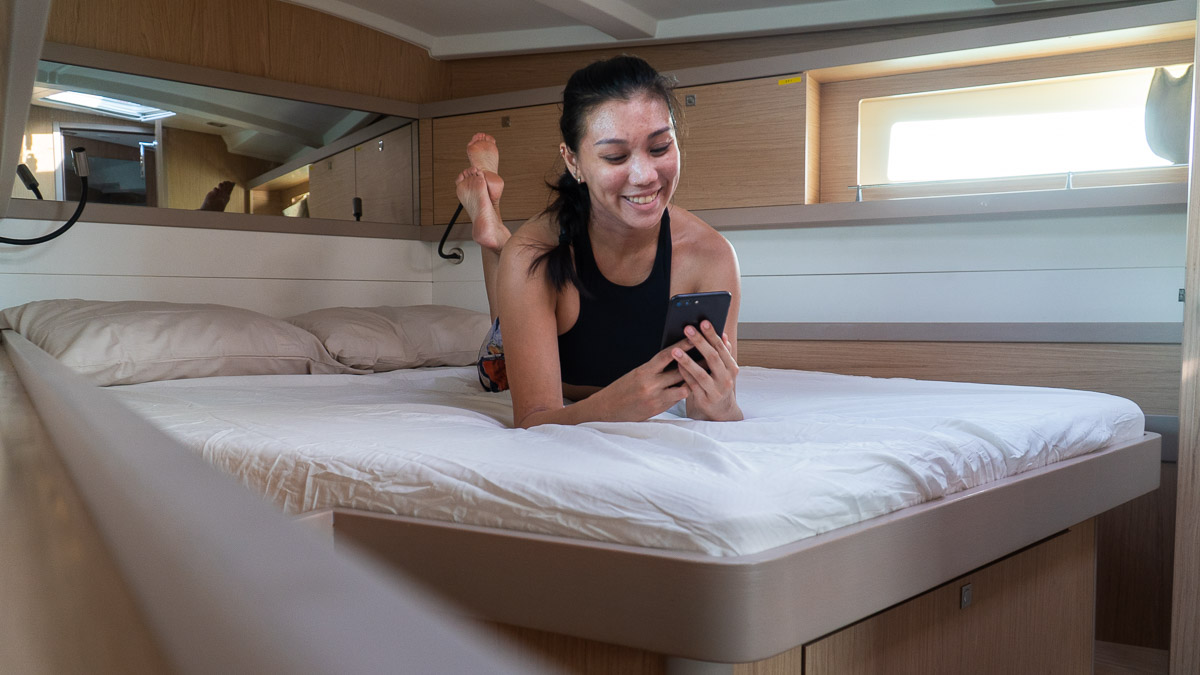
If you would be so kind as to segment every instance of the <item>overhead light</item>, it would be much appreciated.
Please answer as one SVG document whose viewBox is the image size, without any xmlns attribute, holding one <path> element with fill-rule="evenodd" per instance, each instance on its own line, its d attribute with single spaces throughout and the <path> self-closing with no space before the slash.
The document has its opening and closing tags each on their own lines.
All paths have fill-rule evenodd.
<svg viewBox="0 0 1200 675">
<path fill-rule="evenodd" d="M 145 122 L 168 117 L 176 114 L 172 112 L 139 104 L 97 95 L 70 91 L 66 91 L 42 97 L 43 100 L 86 109 L 108 115 L 136 121 Z"/>
</svg>

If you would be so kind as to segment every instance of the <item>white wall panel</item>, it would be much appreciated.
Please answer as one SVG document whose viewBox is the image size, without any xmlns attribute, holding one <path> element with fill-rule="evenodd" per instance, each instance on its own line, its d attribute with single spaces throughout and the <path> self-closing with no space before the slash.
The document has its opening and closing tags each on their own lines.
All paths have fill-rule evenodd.
<svg viewBox="0 0 1200 675">
<path fill-rule="evenodd" d="M 447 241 L 444 250 L 448 251 L 457 247 L 463 249 L 465 253 L 465 258 L 463 262 L 458 264 L 440 258 L 437 254 L 437 242 L 432 243 L 432 257 L 433 279 L 434 283 L 448 282 L 475 281 L 481 283 L 483 279 L 482 262 L 480 247 L 472 241 Z"/>
<path fill-rule="evenodd" d="M 360 279 L 431 282 L 429 243 L 417 241 L 330 236 L 93 223 L 82 222 L 56 240 L 36 246 L 0 246 L 0 273 L 22 272 L 27 273 L 333 279 Z M 30 237 L 53 231 L 58 224 L 39 221 L 0 220 L 0 234 L 11 237 Z"/>
<path fill-rule="evenodd" d="M 356 306 L 422 304 L 432 301 L 431 247 L 427 242 L 309 235 L 106 224 L 81 223 L 58 239 L 33 247 L 0 246 L 0 308 L 35 300 L 66 297 L 106 300 L 157 300 L 228 304 L 280 316 L 336 305 Z M 0 222 L 0 230 L 5 236 L 28 237 L 53 230 L 55 223 L 7 220 Z"/>
<path fill-rule="evenodd" d="M 215 303 L 245 308 L 273 316 L 284 317 L 323 307 L 427 304 L 431 302 L 432 283 L 419 282 L 214 278 L 15 274 L 0 276 L 0 308 L 37 300 L 59 298 L 78 298 L 94 300 L 149 300 L 196 303 Z"/>
<path fill-rule="evenodd" d="M 1183 266 L 1186 217 L 1182 204 L 1177 212 L 1114 213 L 1110 212 L 1069 213 L 965 222 L 836 227 L 777 230 L 732 231 L 725 233 L 737 251 L 743 275 L 817 274 L 997 270 L 1027 270 Z"/>
<path fill-rule="evenodd" d="M 731 231 L 725 233 L 737 251 L 743 275 L 743 322 L 1176 322 L 1182 319 L 1182 304 L 1176 299 L 1183 282 L 1185 216 L 1182 204 L 1178 209 L 1065 213 L 943 223 Z M 487 310 L 478 251 L 474 244 L 458 242 L 468 253 L 462 265 L 434 262 L 434 302 Z"/>
<path fill-rule="evenodd" d="M 1178 289 L 1183 287 L 1183 267 L 1120 269 L 827 275 L 768 276 L 743 278 L 742 322 L 1181 322 L 1184 305 L 1177 300 Z"/>
<path fill-rule="evenodd" d="M 489 312 L 486 294 L 482 280 L 477 281 L 457 281 L 437 282 L 433 284 L 432 303 L 455 306 L 482 312 Z"/>
</svg>

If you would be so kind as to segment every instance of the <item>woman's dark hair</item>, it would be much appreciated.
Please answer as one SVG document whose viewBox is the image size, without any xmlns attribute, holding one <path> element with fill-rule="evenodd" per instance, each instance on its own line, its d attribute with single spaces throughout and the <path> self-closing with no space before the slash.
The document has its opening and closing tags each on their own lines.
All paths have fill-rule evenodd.
<svg viewBox="0 0 1200 675">
<path fill-rule="evenodd" d="M 595 62 L 577 71 L 570 77 L 563 93 L 562 111 L 559 124 L 563 142 L 573 152 L 578 152 L 579 145 L 587 130 L 588 116 L 599 106 L 612 100 L 630 100 L 636 96 L 644 94 L 661 99 L 667 107 L 673 126 L 678 119 L 678 105 L 673 92 L 675 85 L 674 78 L 660 74 L 644 60 L 633 56 L 623 55 L 606 60 Z M 569 283 L 583 290 L 571 253 L 571 246 L 581 237 L 586 237 L 591 207 L 588 189 L 565 168 L 555 184 L 549 185 L 555 196 L 546 212 L 553 215 L 559 230 L 558 245 L 540 254 L 529 267 L 531 275 L 545 262 L 548 277 L 558 291 Z"/>
</svg>

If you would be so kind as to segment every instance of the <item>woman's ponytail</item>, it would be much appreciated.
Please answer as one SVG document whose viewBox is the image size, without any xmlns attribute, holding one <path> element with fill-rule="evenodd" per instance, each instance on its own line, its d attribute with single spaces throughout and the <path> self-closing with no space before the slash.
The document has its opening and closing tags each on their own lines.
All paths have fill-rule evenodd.
<svg viewBox="0 0 1200 675">
<path fill-rule="evenodd" d="M 589 192 L 585 185 L 577 181 L 570 171 L 564 171 L 560 176 L 556 185 L 549 185 L 556 197 L 546 211 L 555 215 L 555 221 L 558 226 L 558 244 L 539 255 L 530 266 L 530 274 L 534 274 L 541 265 L 545 263 L 547 276 L 557 292 L 570 284 L 582 291 L 582 285 L 574 261 L 572 250 L 581 237 L 586 237 L 591 205 Z"/>
</svg>

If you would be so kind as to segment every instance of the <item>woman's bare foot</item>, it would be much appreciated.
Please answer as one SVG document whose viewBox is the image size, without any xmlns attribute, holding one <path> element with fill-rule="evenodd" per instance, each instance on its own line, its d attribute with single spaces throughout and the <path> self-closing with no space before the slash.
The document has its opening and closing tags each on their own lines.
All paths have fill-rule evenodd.
<svg viewBox="0 0 1200 675">
<path fill-rule="evenodd" d="M 498 174 L 499 156 L 498 147 L 494 138 L 486 133 L 476 133 L 467 145 L 466 152 L 470 166 L 480 169 L 485 172 L 489 196 L 493 204 L 498 205 L 503 191 L 504 183 Z"/>
<path fill-rule="evenodd" d="M 489 184 L 484 170 L 476 167 L 470 167 L 462 172 L 456 180 L 456 195 L 471 219 L 473 240 L 483 248 L 499 252 L 511 234 L 502 221 L 490 195 Z"/>
<path fill-rule="evenodd" d="M 224 211 L 230 199 L 232 191 L 235 185 L 232 181 L 222 181 L 205 195 L 200 210 L 211 211 Z"/>
<path fill-rule="evenodd" d="M 470 166 L 494 173 L 498 173 L 499 157 L 498 147 L 494 138 L 486 133 L 476 133 L 467 144 L 466 151 Z"/>
</svg>

